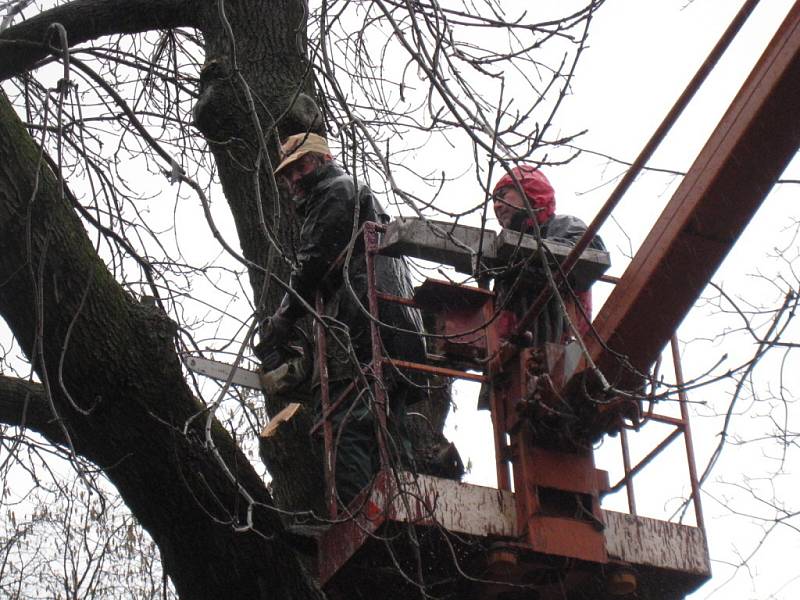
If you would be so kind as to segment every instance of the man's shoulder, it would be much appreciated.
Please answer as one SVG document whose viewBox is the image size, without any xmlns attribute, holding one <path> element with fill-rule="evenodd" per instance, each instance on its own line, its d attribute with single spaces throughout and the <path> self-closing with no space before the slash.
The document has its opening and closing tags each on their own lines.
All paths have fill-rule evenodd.
<svg viewBox="0 0 800 600">
<path fill-rule="evenodd" d="M 338 167 L 332 171 L 317 186 L 312 194 L 321 201 L 340 201 L 359 205 L 360 209 L 367 220 L 376 220 L 376 215 L 383 216 L 385 212 L 369 186 L 356 181 L 351 174 L 345 172 Z"/>
<path fill-rule="evenodd" d="M 580 218 L 570 215 L 554 215 L 546 225 L 547 229 L 544 237 L 548 239 L 562 240 L 571 243 L 575 243 L 583 234 L 587 229 L 587 225 Z M 590 248 L 605 251 L 605 246 L 601 238 L 597 235 L 595 235 L 589 245 Z"/>
<path fill-rule="evenodd" d="M 587 228 L 586 224 L 580 219 L 570 215 L 558 214 L 551 217 L 546 223 L 544 227 L 547 230 L 542 234 L 547 238 L 558 238 L 571 237 L 582 234 Z"/>
<path fill-rule="evenodd" d="M 324 176 L 317 185 L 317 191 L 321 193 L 334 194 L 345 194 L 349 196 L 354 196 L 356 189 L 356 183 L 351 175 L 345 172 L 337 165 L 333 165 L 326 171 Z"/>
<path fill-rule="evenodd" d="M 581 227 L 585 230 L 587 227 L 584 221 L 577 217 L 571 215 L 561 214 L 557 214 L 552 216 L 550 221 L 548 223 L 548 228 L 560 228 Z"/>
</svg>

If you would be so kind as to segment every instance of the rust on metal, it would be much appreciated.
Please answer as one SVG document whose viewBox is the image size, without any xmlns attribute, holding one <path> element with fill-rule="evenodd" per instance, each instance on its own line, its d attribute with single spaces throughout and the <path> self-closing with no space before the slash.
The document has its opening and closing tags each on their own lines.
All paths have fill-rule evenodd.
<svg viewBox="0 0 800 600">
<path fill-rule="evenodd" d="M 353 381 L 348 384 L 335 401 L 331 403 L 328 399 L 328 407 L 322 413 L 320 420 L 314 424 L 309 432 L 310 436 L 316 434 L 320 427 L 324 427 L 326 422 L 330 419 L 331 415 L 336 412 L 349 396 L 352 397 L 355 386 L 355 382 Z"/>
<path fill-rule="evenodd" d="M 372 352 L 372 358 L 371 369 L 375 380 L 372 386 L 374 406 L 378 421 L 377 436 L 381 471 L 388 471 L 391 466 L 385 433 L 387 432 L 388 400 L 385 387 L 383 383 L 383 367 L 384 363 L 383 348 L 378 324 L 380 320 L 374 261 L 379 241 L 379 234 L 375 223 L 365 222 L 364 227 L 365 252 L 368 286 L 368 301 L 370 313 L 375 317 L 370 320 L 370 328 Z"/>
<path fill-rule="evenodd" d="M 530 518 L 528 523 L 529 531 L 528 540 L 533 550 L 544 554 L 590 561 L 594 563 L 605 564 L 608 560 L 603 533 L 590 523 L 578 520 L 537 515 Z"/>
<path fill-rule="evenodd" d="M 382 301 L 390 302 L 404 305 L 412 307 L 417 308 L 416 302 L 412 299 L 393 295 L 381 292 L 377 292 L 377 298 Z"/>
<path fill-rule="evenodd" d="M 533 540 L 527 543 L 513 542 L 518 534 L 513 493 L 449 480 L 400 472 L 396 476 L 386 473 L 379 474 L 374 483 L 356 503 L 363 508 L 350 518 L 332 525 L 320 538 L 319 579 L 323 586 L 353 557 L 360 552 L 365 543 L 387 523 L 414 523 L 417 527 L 436 526 L 456 534 L 501 541 L 500 547 L 505 552 L 536 552 L 585 560 L 598 565 L 611 561 L 617 565 L 626 565 L 640 573 L 640 577 L 646 584 L 651 569 L 671 579 L 677 589 L 692 590 L 710 575 L 710 562 L 704 533 L 700 528 L 608 511 L 600 511 L 600 517 L 605 526 L 600 533 L 602 549 L 594 545 L 588 531 L 591 523 L 538 516 L 532 520 Z M 509 555 L 506 562 L 515 562 Z"/>
<path fill-rule="evenodd" d="M 350 518 L 333 525 L 322 535 L 319 544 L 319 581 L 324 586 L 385 522 L 413 523 L 417 525 L 442 527 L 452 533 L 482 537 L 514 537 L 516 533 L 513 494 L 492 488 L 466 484 L 460 482 L 404 472 L 391 473 L 384 471 L 377 475 L 373 484 L 350 505 L 360 507 Z"/>
<path fill-rule="evenodd" d="M 625 354 L 635 369 L 645 372 L 654 361 L 741 233 L 800 145 L 800 31 L 800 4 L 796 2 L 674 195 L 594 322 L 595 329 L 611 350 Z M 611 379 L 629 383 L 637 377 L 622 370 L 616 356 L 593 338 L 588 341 L 592 358 Z"/>
<path fill-rule="evenodd" d="M 633 468 L 627 469 L 624 477 L 610 488 L 611 493 L 619 490 L 638 473 L 643 469 L 680 435 L 683 431 L 682 427 L 676 427 L 653 449 L 641 460 Z"/>
<path fill-rule="evenodd" d="M 683 419 L 661 414 L 653 413 L 643 415 L 643 420 L 648 421 L 658 422 L 663 424 L 672 425 L 679 427 L 684 427 L 684 421 Z"/>
<path fill-rule="evenodd" d="M 330 518 L 335 519 L 337 515 L 337 507 L 335 487 L 335 451 L 333 447 L 333 432 L 332 425 L 329 419 L 323 419 L 324 461 L 323 469 L 325 478 L 326 496 Z M 319 368 L 321 408 L 324 414 L 328 414 L 330 410 L 330 401 L 327 359 L 327 338 L 324 324 L 320 321 L 315 321 L 314 325 L 316 341 L 316 346 Z M 317 292 L 315 302 L 315 308 L 318 314 L 324 314 L 324 303 L 321 292 Z"/>
<path fill-rule="evenodd" d="M 373 506 L 371 511 L 362 511 L 345 520 L 337 523 L 324 532 L 319 541 L 318 579 L 321 585 L 325 585 L 347 562 L 363 545 L 364 543 L 386 520 L 383 512 Z"/>
<path fill-rule="evenodd" d="M 487 327 L 484 308 L 487 304 L 493 307 L 494 293 L 479 288 L 430 279 L 427 279 L 423 284 L 414 289 L 414 302 L 423 310 L 432 316 L 432 332 L 437 336 L 428 338 L 429 351 L 455 359 L 467 361 L 479 361 L 487 357 L 486 335 Z M 474 362 L 474 366 L 483 366 L 478 362 Z"/>
<path fill-rule="evenodd" d="M 678 338 L 673 334 L 671 344 L 676 380 L 678 386 L 681 417 L 684 423 L 683 428 L 685 447 L 694 507 L 696 523 L 699 528 L 704 529 L 704 520 L 700 498 L 699 487 L 692 439 L 687 395 L 684 386 L 685 384 L 680 357 Z"/>
<path fill-rule="evenodd" d="M 595 468 L 592 453 L 579 454 L 553 451 L 534 447 L 531 452 L 531 457 L 537 468 L 530 474 L 529 481 L 540 486 L 567 491 L 583 493 L 591 493 L 597 490 L 599 477 Z"/>
</svg>

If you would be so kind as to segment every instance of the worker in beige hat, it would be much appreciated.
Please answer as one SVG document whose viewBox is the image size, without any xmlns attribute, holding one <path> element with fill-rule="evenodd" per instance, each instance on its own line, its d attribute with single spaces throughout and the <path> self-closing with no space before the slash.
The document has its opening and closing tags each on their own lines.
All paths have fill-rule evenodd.
<svg viewBox="0 0 800 600">
<path fill-rule="evenodd" d="M 301 133 L 288 137 L 282 144 L 281 161 L 275 170 L 276 177 L 292 195 L 296 213 L 302 221 L 295 263 L 289 283 L 291 289 L 263 330 L 256 351 L 265 372 L 278 368 L 286 358 L 284 351 L 295 321 L 306 315 L 306 306 L 315 306 L 317 292 L 322 292 L 327 325 L 327 364 L 330 399 L 335 400 L 343 394 L 351 382 L 359 383 L 349 393 L 349 398 L 332 417 L 337 433 L 336 485 L 340 500 L 346 505 L 362 490 L 378 467 L 377 445 L 371 393 L 358 387 L 366 379 L 358 374 L 372 359 L 370 320 L 363 310 L 368 305 L 366 261 L 361 233 L 351 240 L 355 214 L 360 225 L 367 221 L 382 221 L 383 212 L 369 188 L 358 184 L 334 162 L 326 138 L 313 133 Z M 418 361 L 425 357 L 422 337 L 408 332 L 421 331 L 419 314 L 405 306 L 393 303 L 381 307 L 381 319 L 387 326 L 381 328 L 382 343 L 390 357 Z M 390 399 L 395 456 L 406 446 L 402 423 L 406 403 L 423 397 L 408 379 L 389 373 L 385 383 Z M 411 295 L 411 284 L 407 268 L 401 260 L 377 256 L 375 269 L 379 290 L 394 295 Z M 315 361 L 312 383 L 318 415 L 320 398 L 319 361 Z M 347 270 L 340 264 L 333 266 L 351 243 L 353 248 Z M 349 278 L 349 287 L 343 280 L 345 271 Z"/>
<path fill-rule="evenodd" d="M 332 161 L 332 156 L 326 139 L 318 134 L 310 133 L 300 133 L 287 138 L 282 145 L 281 150 L 282 159 L 274 172 L 276 176 L 281 178 L 287 185 L 291 193 L 296 196 L 303 193 L 303 189 L 299 184 L 310 174 L 326 163 Z"/>
</svg>

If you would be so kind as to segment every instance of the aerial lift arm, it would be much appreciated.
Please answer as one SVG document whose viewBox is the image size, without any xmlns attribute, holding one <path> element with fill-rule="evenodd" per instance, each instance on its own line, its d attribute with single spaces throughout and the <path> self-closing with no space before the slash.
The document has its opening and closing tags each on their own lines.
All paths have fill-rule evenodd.
<svg viewBox="0 0 800 600">
<path fill-rule="evenodd" d="M 639 379 L 631 369 L 623 367 L 616 353 L 624 354 L 633 370 L 644 373 L 656 359 L 800 146 L 800 2 L 796 2 L 634 258 L 593 323 L 598 337 L 588 340 L 589 353 L 600 369 L 617 386 L 635 383 Z"/>
</svg>

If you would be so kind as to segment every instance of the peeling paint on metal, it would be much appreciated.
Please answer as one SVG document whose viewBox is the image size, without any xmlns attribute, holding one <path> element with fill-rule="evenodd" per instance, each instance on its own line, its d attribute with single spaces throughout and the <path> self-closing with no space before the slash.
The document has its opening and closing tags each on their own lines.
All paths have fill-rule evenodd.
<svg viewBox="0 0 800 600">
<path fill-rule="evenodd" d="M 610 557 L 634 564 L 646 565 L 706 576 L 710 576 L 710 564 L 706 540 L 703 531 L 695 527 L 610 511 L 603 511 L 606 523 L 605 535 L 607 551 Z"/>
</svg>

